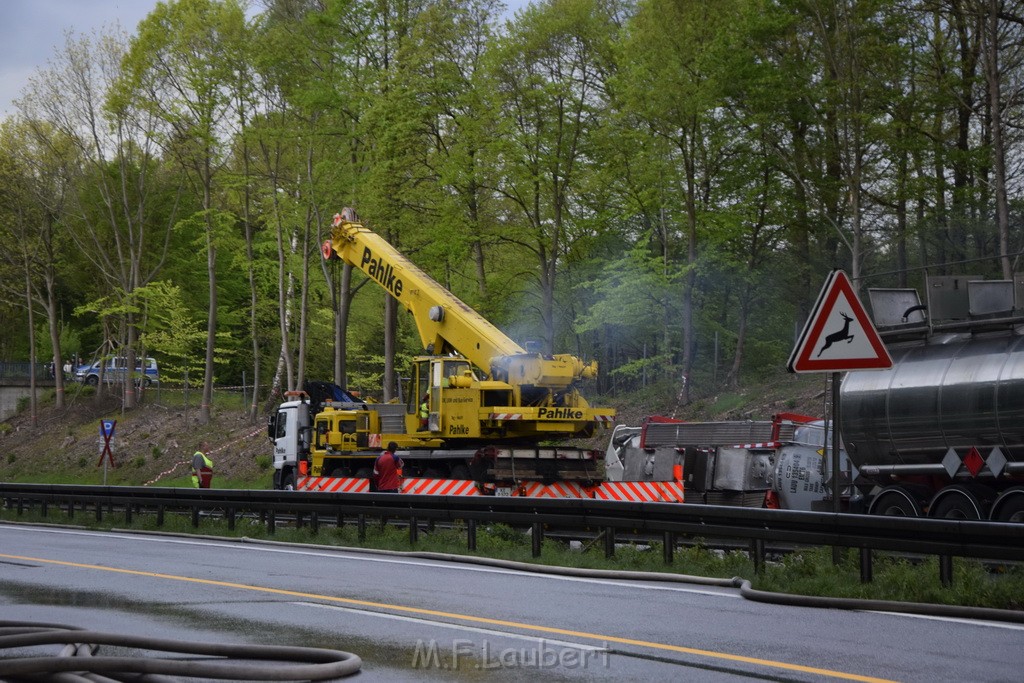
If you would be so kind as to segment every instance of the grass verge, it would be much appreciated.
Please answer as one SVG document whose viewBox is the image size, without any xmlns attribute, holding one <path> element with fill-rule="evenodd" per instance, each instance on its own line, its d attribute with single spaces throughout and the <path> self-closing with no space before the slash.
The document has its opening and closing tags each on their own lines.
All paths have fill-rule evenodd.
<svg viewBox="0 0 1024 683">
<path fill-rule="evenodd" d="M 133 515 L 133 524 L 128 524 L 123 513 L 108 514 L 98 523 L 92 510 L 79 512 L 71 519 L 61 510 L 44 517 L 35 509 L 19 516 L 15 510 L 0 510 L 0 520 L 15 522 L 71 523 L 97 529 L 132 528 L 142 530 L 186 533 L 401 551 L 414 550 L 493 558 L 545 565 L 610 570 L 665 572 L 708 577 L 729 578 L 737 576 L 748 579 L 757 590 L 806 595 L 899 601 L 1019 610 L 1024 609 L 1024 566 L 985 563 L 955 558 L 953 586 L 941 586 L 936 558 L 909 559 L 876 552 L 873 583 L 860 583 L 858 552 L 851 550 L 842 553 L 839 563 L 834 565 L 831 548 L 811 548 L 773 558 L 759 576 L 745 551 L 722 551 L 697 544 L 676 549 L 673 564 L 664 565 L 661 544 L 619 544 L 613 557 L 605 558 L 602 543 L 579 544 L 546 537 L 542 545 L 540 557 L 533 558 L 529 531 L 499 524 L 477 526 L 477 551 L 468 551 L 466 529 L 459 525 L 453 528 L 426 530 L 421 526 L 417 544 L 411 544 L 408 529 L 368 519 L 361 539 L 354 519 L 340 527 L 322 525 L 316 534 L 307 526 L 303 528 L 279 527 L 273 535 L 257 517 L 239 517 L 233 531 L 222 518 L 202 516 L 199 528 L 193 528 L 190 515 L 166 514 L 163 526 L 157 526 L 155 514 Z"/>
</svg>

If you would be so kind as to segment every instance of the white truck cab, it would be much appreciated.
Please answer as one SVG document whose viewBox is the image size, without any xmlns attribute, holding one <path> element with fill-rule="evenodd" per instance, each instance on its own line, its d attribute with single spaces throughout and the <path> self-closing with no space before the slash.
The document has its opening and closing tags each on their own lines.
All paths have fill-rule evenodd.
<svg viewBox="0 0 1024 683">
<path fill-rule="evenodd" d="M 307 458 L 309 453 L 311 427 L 309 402 L 301 400 L 292 400 L 281 404 L 275 413 L 270 416 L 268 423 L 268 436 L 273 443 L 274 489 L 292 490 L 295 486 L 295 480 L 299 461 Z"/>
</svg>

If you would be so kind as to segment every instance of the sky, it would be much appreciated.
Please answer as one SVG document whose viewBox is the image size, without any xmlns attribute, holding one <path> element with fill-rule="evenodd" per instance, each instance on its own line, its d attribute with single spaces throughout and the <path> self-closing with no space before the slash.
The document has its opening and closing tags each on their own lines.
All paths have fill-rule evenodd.
<svg viewBox="0 0 1024 683">
<path fill-rule="evenodd" d="M 18 97 L 32 75 L 47 64 L 65 44 L 65 34 L 69 31 L 83 35 L 90 35 L 107 27 L 118 24 L 131 34 L 137 25 L 157 4 L 157 0 L 0 0 L 0 119 L 16 112 L 12 101 Z"/>
<path fill-rule="evenodd" d="M 76 34 L 90 36 L 106 27 L 117 25 L 132 35 L 138 24 L 157 4 L 157 0 L 0 0 L 0 120 L 15 113 L 13 100 L 18 98 L 31 76 L 46 65 L 65 46 L 65 32 L 72 31 Z M 505 4 L 514 10 L 527 5 L 527 0 L 505 0 Z"/>
</svg>

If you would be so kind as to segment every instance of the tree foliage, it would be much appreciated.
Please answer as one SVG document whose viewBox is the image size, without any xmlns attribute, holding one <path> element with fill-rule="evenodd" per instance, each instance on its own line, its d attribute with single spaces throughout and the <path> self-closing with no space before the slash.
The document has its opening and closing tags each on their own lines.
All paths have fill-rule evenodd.
<svg viewBox="0 0 1024 683">
<path fill-rule="evenodd" d="M 257 11 L 236 0 L 171 0 L 159 3 L 132 35 L 74 36 L 23 92 L 18 114 L 0 126 L 0 231 L 11 246 L 0 258 L 0 323 L 23 332 L 0 341 L 0 355 L 60 357 L 68 352 L 156 353 L 164 367 L 204 377 L 204 406 L 214 383 L 254 376 L 265 399 L 314 378 L 334 378 L 387 400 L 420 342 L 414 327 L 364 275 L 319 257 L 332 216 L 346 206 L 444 285 L 519 341 L 540 340 L 546 352 L 572 352 L 601 362 L 600 391 L 628 390 L 653 379 L 672 381 L 683 399 L 781 366 L 827 272 L 842 266 L 861 287 L 919 285 L 923 271 L 1010 277 L 1024 248 L 1020 224 L 1024 2 L 1009 0 L 538 0 L 510 15 L 497 0 L 267 0 Z"/>
</svg>

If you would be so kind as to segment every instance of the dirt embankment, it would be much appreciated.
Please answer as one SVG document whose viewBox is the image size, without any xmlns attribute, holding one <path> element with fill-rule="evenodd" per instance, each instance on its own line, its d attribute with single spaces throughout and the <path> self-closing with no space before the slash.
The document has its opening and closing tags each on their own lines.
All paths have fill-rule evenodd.
<svg viewBox="0 0 1024 683">
<path fill-rule="evenodd" d="M 118 485 L 189 485 L 189 460 L 202 439 L 210 442 L 217 480 L 263 488 L 270 486 L 270 445 L 266 437 L 265 415 L 252 423 L 240 408 L 226 409 L 215 405 L 209 424 L 199 425 L 197 406 L 184 407 L 179 397 L 174 406 L 168 393 L 163 400 L 151 393 L 138 408 L 123 411 L 119 398 L 84 395 L 71 386 L 66 407 L 58 411 L 50 402 L 39 409 L 35 426 L 26 410 L 0 424 L 0 481 L 102 483 L 99 428 L 101 419 L 116 419 L 113 451 L 116 467 L 107 469 L 107 483 Z M 665 415 L 687 420 L 764 420 L 781 411 L 821 416 L 825 409 L 826 388 L 824 375 L 801 376 L 782 374 L 765 382 L 735 390 L 724 389 L 681 406 L 672 391 L 655 389 L 593 402 L 616 407 L 618 424 L 637 425 L 648 415 Z M 607 432 L 581 445 L 602 450 L 607 446 Z"/>
<path fill-rule="evenodd" d="M 202 439 L 209 442 L 215 464 L 216 477 L 257 484 L 264 477 L 269 487 L 270 473 L 259 466 L 258 455 L 268 462 L 270 454 L 264 418 L 254 425 L 238 410 L 214 409 L 209 424 L 198 425 L 198 408 L 163 404 L 151 396 L 135 409 L 123 410 L 119 398 L 80 395 L 73 386 L 69 391 L 66 408 L 58 410 L 50 402 L 40 407 L 35 426 L 27 409 L 0 425 L 0 479 L 19 481 L 102 483 L 100 420 L 116 420 L 112 445 L 115 468 L 107 467 L 107 483 L 122 485 L 184 485 L 190 476 L 188 463 Z"/>
</svg>

